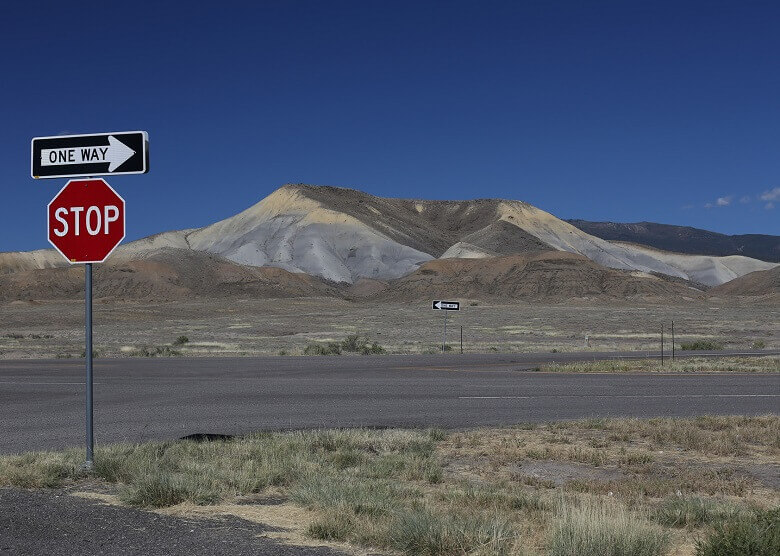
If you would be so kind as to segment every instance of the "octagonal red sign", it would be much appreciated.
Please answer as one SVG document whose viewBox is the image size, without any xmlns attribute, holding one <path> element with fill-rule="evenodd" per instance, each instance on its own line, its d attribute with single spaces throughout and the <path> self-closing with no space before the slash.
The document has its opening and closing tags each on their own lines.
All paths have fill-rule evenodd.
<svg viewBox="0 0 780 556">
<path fill-rule="evenodd" d="M 70 263 L 102 263 L 120 243 L 125 236 L 125 201 L 104 179 L 76 179 L 68 182 L 48 205 L 48 240 Z"/>
</svg>

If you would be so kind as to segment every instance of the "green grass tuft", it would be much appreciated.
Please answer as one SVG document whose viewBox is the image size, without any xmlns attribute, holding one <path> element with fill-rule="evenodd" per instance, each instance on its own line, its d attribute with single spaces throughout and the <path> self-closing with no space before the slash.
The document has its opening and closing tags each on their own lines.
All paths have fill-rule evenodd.
<svg viewBox="0 0 780 556">
<path fill-rule="evenodd" d="M 731 556 L 738 555 L 761 556 L 777 556 L 780 552 L 780 506 L 771 510 L 760 512 L 725 522 L 716 526 L 714 531 L 705 539 L 697 542 L 697 556 Z"/>
<path fill-rule="evenodd" d="M 708 499 L 697 496 L 671 496 L 664 500 L 657 509 L 653 516 L 654 520 L 664 525 L 675 527 L 699 527 L 733 519 L 743 514 L 745 510 L 725 500 Z"/>
<path fill-rule="evenodd" d="M 653 525 L 645 520 L 634 516 L 625 509 L 616 505 L 612 506 L 592 504 L 578 508 L 564 507 L 561 515 L 553 525 L 549 548 L 551 556 L 660 556 L 666 553 L 669 542 L 669 535 L 658 527 Z"/>
<path fill-rule="evenodd" d="M 405 554 L 419 556 L 441 556 L 477 553 L 499 555 L 510 554 L 518 536 L 505 520 L 499 517 L 487 517 L 473 514 L 445 513 L 424 508 L 407 509 L 396 516 L 391 529 L 392 546 Z"/>
<path fill-rule="evenodd" d="M 342 512 L 333 512 L 331 511 L 315 521 L 308 527 L 307 532 L 310 536 L 316 539 L 332 541 L 345 541 L 355 532 L 355 526 L 354 522 L 350 516 Z"/>
</svg>

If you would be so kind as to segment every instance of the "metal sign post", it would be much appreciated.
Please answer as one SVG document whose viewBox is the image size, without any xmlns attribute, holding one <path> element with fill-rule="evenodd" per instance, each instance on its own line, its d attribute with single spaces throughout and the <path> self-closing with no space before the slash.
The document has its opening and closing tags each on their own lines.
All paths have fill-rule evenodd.
<svg viewBox="0 0 780 556">
<path fill-rule="evenodd" d="M 85 417 L 86 457 L 84 469 L 91 471 L 94 465 L 93 398 L 93 263 L 102 263 L 125 238 L 125 201 L 104 179 L 91 179 L 95 175 L 140 174 L 148 172 L 148 134 L 142 131 L 76 135 L 32 138 L 31 147 L 31 174 L 33 178 L 75 177 L 62 188 L 47 206 L 47 222 L 49 243 L 71 264 L 85 264 Z"/>
<path fill-rule="evenodd" d="M 446 351 L 446 334 L 447 316 L 447 312 L 452 310 L 459 311 L 459 302 L 453 301 L 446 301 L 434 300 L 432 303 L 432 310 L 440 310 L 444 311 L 444 332 L 442 348 L 443 355 Z"/>
<path fill-rule="evenodd" d="M 446 335 L 447 315 L 447 311 L 444 311 L 444 332 L 442 348 L 442 353 L 446 353 Z"/>
<path fill-rule="evenodd" d="M 86 263 L 85 268 L 85 350 L 86 372 L 86 458 L 85 467 L 88 471 L 92 469 L 94 460 L 93 453 L 94 446 L 93 425 L 93 359 L 92 336 L 92 263 Z"/>
<path fill-rule="evenodd" d="M 661 362 L 661 366 L 663 366 L 664 362 L 664 326 L 662 323 L 661 328 L 661 345 L 660 354 Z"/>
</svg>

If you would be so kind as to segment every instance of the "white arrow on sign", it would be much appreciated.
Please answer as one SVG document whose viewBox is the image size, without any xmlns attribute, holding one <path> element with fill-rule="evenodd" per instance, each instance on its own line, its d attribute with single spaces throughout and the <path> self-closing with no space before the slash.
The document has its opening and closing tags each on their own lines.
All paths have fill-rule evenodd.
<svg viewBox="0 0 780 556">
<path fill-rule="evenodd" d="M 110 134 L 108 137 L 109 145 L 74 147 L 41 150 L 41 166 L 54 166 L 84 164 L 93 164 L 109 162 L 108 172 L 112 172 L 132 157 L 136 152 Z"/>
<path fill-rule="evenodd" d="M 454 303 L 450 303 L 441 301 L 437 301 L 433 306 L 437 309 L 455 309 L 459 308 L 459 304 Z"/>
</svg>

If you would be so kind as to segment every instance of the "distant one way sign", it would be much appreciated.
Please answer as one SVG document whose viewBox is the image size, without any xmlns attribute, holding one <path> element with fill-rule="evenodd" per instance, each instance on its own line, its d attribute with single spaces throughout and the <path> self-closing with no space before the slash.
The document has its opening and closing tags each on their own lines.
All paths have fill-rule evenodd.
<svg viewBox="0 0 780 556">
<path fill-rule="evenodd" d="M 436 300 L 432 302 L 432 308 L 435 310 L 454 310 L 459 311 L 459 302 L 453 301 L 442 301 Z"/>
<path fill-rule="evenodd" d="M 148 172 L 148 135 L 143 131 L 44 137 L 32 138 L 31 174 L 34 179 L 44 178 L 73 177 L 128 174 L 140 174 Z"/>
</svg>

